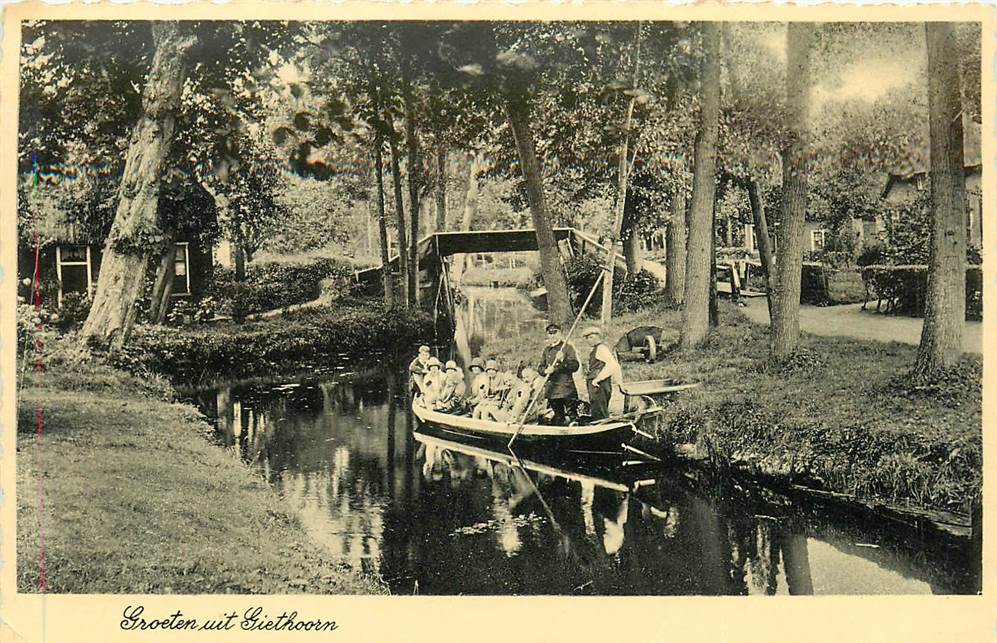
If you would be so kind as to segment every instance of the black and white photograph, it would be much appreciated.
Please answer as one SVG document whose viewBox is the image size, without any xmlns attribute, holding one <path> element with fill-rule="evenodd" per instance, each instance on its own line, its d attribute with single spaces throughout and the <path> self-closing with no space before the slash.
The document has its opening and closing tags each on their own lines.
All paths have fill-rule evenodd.
<svg viewBox="0 0 997 643">
<path fill-rule="evenodd" d="M 4 241 L 17 264 L 5 268 L 6 339 L 17 349 L 7 394 L 17 426 L 4 461 L 16 470 L 16 531 L 7 523 L 3 540 L 16 540 L 16 558 L 3 565 L 21 595 L 711 596 L 978 595 L 983 589 L 983 292 L 993 227 L 990 83 L 981 70 L 993 35 L 978 21 L 812 20 L 641 19 L 622 12 L 610 20 L 411 20 L 399 19 L 133 19 L 25 19 L 6 23 L 16 70 L 16 175 L 2 175 L 17 212 L 3 211 Z M 235 621 L 284 632 L 332 629 L 322 612 L 240 613 Z M 107 625 L 120 630 L 181 629 L 179 617 L 121 602 Z"/>
</svg>

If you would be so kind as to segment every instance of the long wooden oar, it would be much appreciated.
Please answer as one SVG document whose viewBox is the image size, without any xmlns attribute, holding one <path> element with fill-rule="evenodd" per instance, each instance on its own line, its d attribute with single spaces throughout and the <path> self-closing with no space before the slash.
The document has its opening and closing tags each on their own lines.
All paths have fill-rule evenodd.
<svg viewBox="0 0 997 643">
<path fill-rule="evenodd" d="M 534 392 L 529 403 L 518 422 L 517 428 L 507 444 L 507 448 L 511 450 L 513 444 L 524 427 L 528 417 L 546 384 L 550 377 L 550 372 L 545 374 L 540 386 Z M 604 269 L 600 273 L 568 332 L 562 340 L 562 350 L 566 346 L 568 341 L 575 330 L 581 318 L 584 314 L 606 272 Z M 548 367 L 548 371 L 559 362 L 556 361 Z"/>
</svg>

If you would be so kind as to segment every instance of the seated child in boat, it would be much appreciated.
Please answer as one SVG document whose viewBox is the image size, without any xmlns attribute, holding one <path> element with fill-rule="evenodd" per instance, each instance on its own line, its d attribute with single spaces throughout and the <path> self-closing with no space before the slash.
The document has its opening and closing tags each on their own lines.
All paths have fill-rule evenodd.
<svg viewBox="0 0 997 643">
<path fill-rule="evenodd" d="M 458 367 L 455 361 L 451 360 L 445 364 L 445 373 L 441 391 L 434 403 L 434 409 L 448 413 L 456 413 L 462 411 L 466 403 L 465 399 L 466 387 L 462 370 Z"/>
<path fill-rule="evenodd" d="M 484 364 L 480 358 L 473 358 L 470 363 L 469 369 L 470 373 L 470 385 L 467 392 L 467 409 L 468 413 L 479 403 L 487 398 L 489 387 L 489 376 L 484 370 Z"/>
<path fill-rule="evenodd" d="M 502 404 L 498 408 L 488 408 L 489 419 L 506 422 L 530 422 L 538 416 L 538 402 L 534 402 L 530 408 L 531 401 L 538 392 L 539 375 L 536 370 L 527 367 L 522 370 L 522 378 L 516 380 Z M 529 415 L 523 416 L 529 406 Z"/>
<path fill-rule="evenodd" d="M 509 374 L 498 371 L 496 360 L 489 359 L 486 363 L 486 373 L 488 377 L 488 387 L 484 394 L 476 400 L 472 414 L 475 419 L 487 419 L 486 412 L 493 408 L 499 408 L 506 397 L 511 386 L 509 379 Z"/>
<path fill-rule="evenodd" d="M 441 364 L 438 358 L 432 357 L 428 360 L 427 371 L 422 380 L 422 393 L 421 400 L 424 406 L 428 408 L 433 408 L 443 391 L 445 381 L 445 377 L 441 370 Z"/>
</svg>

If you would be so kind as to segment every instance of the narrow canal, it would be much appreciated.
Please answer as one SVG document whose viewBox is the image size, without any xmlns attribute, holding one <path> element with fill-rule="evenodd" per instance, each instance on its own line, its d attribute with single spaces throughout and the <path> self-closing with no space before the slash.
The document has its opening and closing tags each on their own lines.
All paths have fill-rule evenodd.
<svg viewBox="0 0 997 643">
<path fill-rule="evenodd" d="M 402 384 L 368 364 L 345 364 L 333 374 L 261 384 L 218 387 L 195 395 L 202 410 L 216 421 L 218 439 L 232 454 L 257 468 L 321 545 L 351 566 L 379 574 L 397 594 L 544 594 L 701 595 L 754 594 L 912 594 L 968 592 L 971 581 L 960 551 L 928 547 L 888 528 L 773 499 L 762 500 L 697 482 L 693 473 L 622 465 L 591 468 L 515 466 L 508 458 L 416 435 Z M 489 337 L 519 333 L 544 320 L 522 293 L 511 289 L 469 289 L 462 305 L 456 341 L 459 354 L 479 353 Z"/>
</svg>

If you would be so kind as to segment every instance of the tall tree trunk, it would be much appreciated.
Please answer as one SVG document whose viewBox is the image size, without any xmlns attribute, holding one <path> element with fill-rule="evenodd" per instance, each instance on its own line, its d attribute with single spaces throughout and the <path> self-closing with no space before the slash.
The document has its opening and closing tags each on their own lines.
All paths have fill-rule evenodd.
<svg viewBox="0 0 997 643">
<path fill-rule="evenodd" d="M 162 324 L 168 312 L 172 292 L 175 269 L 175 260 L 176 250 L 175 235 L 170 232 L 164 242 L 158 263 L 155 278 L 150 296 L 149 320 L 155 324 Z"/>
<path fill-rule="evenodd" d="M 143 240 L 149 229 L 155 229 L 160 183 L 164 164 L 173 139 L 176 117 L 186 73 L 186 57 L 196 38 L 177 23 L 156 21 L 152 27 L 155 50 L 151 67 L 143 93 L 143 113 L 132 132 L 118 196 L 119 200 L 112 229 L 104 247 L 102 264 L 94 301 L 82 330 L 83 341 L 93 338 L 109 342 L 114 349 L 120 348 L 126 340 L 134 323 L 137 302 L 142 292 L 151 248 Z"/>
<path fill-rule="evenodd" d="M 561 263 L 558 248 L 550 222 L 549 214 L 542 183 L 542 170 L 536 155 L 534 142 L 530 126 L 530 109 L 526 97 L 508 97 L 506 101 L 506 110 L 511 129 L 513 133 L 527 190 L 532 220 L 535 230 L 541 263 L 541 270 L 547 294 L 548 308 L 550 318 L 560 323 L 570 323 L 573 319 L 566 280 Z"/>
<path fill-rule="evenodd" d="M 665 291 L 667 300 L 674 305 L 680 305 L 684 304 L 687 234 L 687 220 L 685 191 L 680 187 L 676 187 L 671 200 L 670 219 L 667 225 L 666 252 L 666 280 Z"/>
<path fill-rule="evenodd" d="M 622 131 L 618 154 L 619 158 L 618 163 L 617 186 L 612 226 L 607 244 L 609 250 L 606 260 L 605 274 L 602 291 L 601 320 L 603 324 L 608 323 L 612 316 L 613 289 L 616 258 L 617 241 L 620 237 L 624 218 L 630 166 L 629 150 L 630 132 L 636 96 L 630 97 L 627 103 L 622 124 Z M 633 62 L 631 84 L 635 89 L 638 79 L 640 55 L 640 32 L 642 23 L 638 21 L 635 28 Z"/>
<path fill-rule="evenodd" d="M 719 311 L 718 302 L 717 279 L 716 242 L 716 202 L 715 200 L 711 227 L 710 242 L 710 272 L 709 295 L 709 326 L 714 327 L 719 327 Z"/>
<path fill-rule="evenodd" d="M 633 200 L 628 198 L 629 207 L 625 208 L 621 230 L 621 234 L 623 249 L 623 254 L 628 275 L 635 275 L 640 272 L 642 259 L 641 244 L 641 236 L 639 228 L 638 214 L 635 209 Z"/>
<path fill-rule="evenodd" d="M 448 151 L 446 145 L 440 144 L 437 149 L 436 162 L 436 181 L 435 190 L 436 220 L 435 230 L 440 233 L 446 229 L 447 191 L 447 175 Z"/>
<path fill-rule="evenodd" d="M 813 23 L 791 22 L 787 28 L 787 137 L 783 155 L 783 191 L 781 220 L 777 234 L 778 252 L 776 278 L 772 284 L 774 304 L 771 325 L 770 354 L 773 359 L 784 359 L 797 349 L 799 338 L 799 314 L 809 159 L 810 95 L 811 81 L 810 60 L 814 29 Z"/>
<path fill-rule="evenodd" d="M 401 295 L 402 307 L 409 308 L 411 300 L 409 274 L 409 262 L 408 258 L 409 250 L 407 239 L 406 222 L 404 214 L 404 205 L 400 167 L 400 159 L 394 134 L 388 137 L 391 159 L 393 187 L 397 217 L 396 225 L 397 229 L 399 258 L 398 259 L 401 288 Z"/>
<path fill-rule="evenodd" d="M 240 215 L 236 212 L 233 224 L 233 236 L 232 241 L 234 264 L 235 280 L 239 282 L 245 281 L 247 256 Z"/>
<path fill-rule="evenodd" d="M 380 132 L 375 135 L 374 144 L 374 168 L 377 190 L 376 202 L 377 210 L 377 221 L 379 245 L 379 250 L 382 268 L 382 284 L 384 292 L 384 301 L 386 308 L 394 307 L 394 291 L 393 280 L 391 275 L 387 227 L 385 213 L 385 195 L 383 173 L 383 138 Z"/>
<path fill-rule="evenodd" d="M 410 244 L 408 276 L 409 300 L 410 305 L 418 304 L 419 297 L 419 253 L 418 248 L 420 229 L 422 173 L 423 170 L 415 125 L 415 112 L 413 102 L 412 89 L 407 79 L 403 82 L 405 86 L 403 93 L 408 170 L 407 174 L 409 197 L 410 231 L 409 240 Z"/>
<path fill-rule="evenodd" d="M 774 303 L 772 293 L 772 282 L 775 277 L 775 262 L 767 222 L 767 217 L 764 206 L 760 198 L 757 182 L 752 176 L 746 180 L 746 187 L 750 206 L 757 235 L 757 242 L 762 270 L 765 281 L 765 289 L 770 321 L 773 317 Z"/>
<path fill-rule="evenodd" d="M 720 98 L 720 27 L 716 22 L 703 23 L 704 52 L 701 65 L 701 106 L 699 130 L 695 140 L 693 187 L 687 246 L 685 304 L 683 311 L 680 344 L 685 349 L 699 347 L 707 338 L 709 327 L 709 298 L 711 226 L 716 186 L 716 155 Z"/>
<path fill-rule="evenodd" d="M 926 374 L 938 368 L 952 365 L 961 357 L 963 328 L 965 320 L 965 268 L 966 256 L 964 152 L 959 69 L 953 62 L 958 56 L 952 24 L 941 22 L 927 22 L 925 26 L 928 63 L 928 89 L 930 156 L 930 188 L 932 219 L 928 281 L 924 322 L 914 370 L 919 374 Z"/>
<path fill-rule="evenodd" d="M 478 176 L 484 162 L 483 154 L 479 151 L 468 153 L 468 174 L 461 225 L 461 230 L 469 230 L 476 212 L 478 195 Z M 451 275 L 453 286 L 459 286 L 467 259 L 465 254 L 456 254 L 453 260 L 453 267 Z"/>
</svg>

